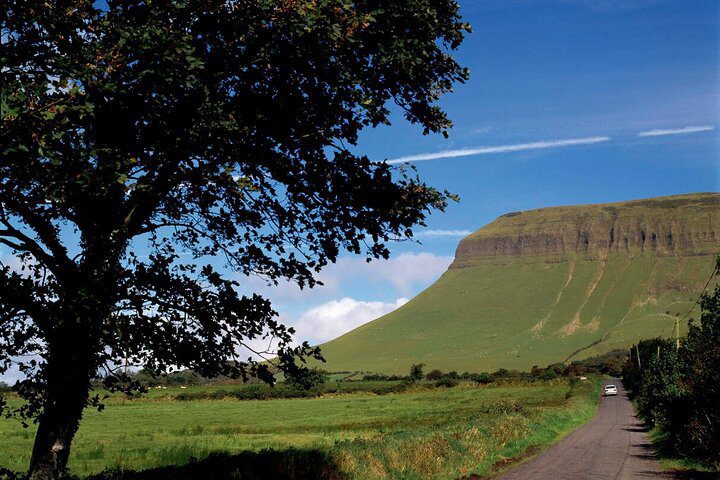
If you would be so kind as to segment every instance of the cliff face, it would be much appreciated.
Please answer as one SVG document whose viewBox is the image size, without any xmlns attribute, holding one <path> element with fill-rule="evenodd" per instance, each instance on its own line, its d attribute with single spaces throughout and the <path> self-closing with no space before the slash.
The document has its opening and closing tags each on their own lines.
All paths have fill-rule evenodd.
<svg viewBox="0 0 720 480">
<path fill-rule="evenodd" d="M 720 193 L 675 196 L 608 204 L 549 208 L 506 214 L 461 241 L 456 251 L 456 258 L 451 268 L 459 268 L 485 260 L 501 264 L 505 258 L 522 256 L 530 259 L 563 259 L 574 253 L 589 259 L 603 257 L 614 252 L 646 252 L 657 256 L 680 255 L 705 255 L 717 253 L 717 246 L 720 242 Z"/>
</svg>

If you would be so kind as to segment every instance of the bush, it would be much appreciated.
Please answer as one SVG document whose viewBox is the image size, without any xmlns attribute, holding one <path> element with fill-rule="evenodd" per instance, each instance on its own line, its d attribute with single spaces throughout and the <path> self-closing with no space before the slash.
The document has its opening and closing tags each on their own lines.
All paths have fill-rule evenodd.
<svg viewBox="0 0 720 480">
<path fill-rule="evenodd" d="M 435 382 L 435 386 L 438 387 L 445 387 L 450 388 L 455 387 L 458 383 L 458 381 L 448 376 L 443 376 Z"/>
<path fill-rule="evenodd" d="M 555 379 L 559 376 L 558 375 L 554 369 L 550 368 L 546 368 L 537 378 L 541 380 L 551 380 Z"/>
<path fill-rule="evenodd" d="M 482 372 L 484 373 L 476 374 L 472 374 L 471 377 L 472 380 L 479 385 L 483 385 L 486 384 L 491 383 L 493 379 L 492 378 L 490 374 L 486 372 Z"/>
<path fill-rule="evenodd" d="M 426 379 L 430 381 L 437 380 L 443 377 L 443 372 L 437 369 L 431 371 L 426 375 Z"/>
<path fill-rule="evenodd" d="M 327 374 L 324 370 L 316 368 L 311 369 L 304 369 L 295 375 L 290 375 L 286 374 L 285 382 L 289 388 L 300 390 L 311 390 L 321 388 L 325 383 L 327 378 Z"/>
</svg>

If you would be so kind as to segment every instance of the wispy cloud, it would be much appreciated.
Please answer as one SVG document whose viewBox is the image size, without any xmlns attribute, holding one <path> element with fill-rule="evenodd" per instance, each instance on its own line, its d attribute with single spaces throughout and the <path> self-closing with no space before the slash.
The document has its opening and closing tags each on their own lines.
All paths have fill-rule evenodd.
<svg viewBox="0 0 720 480">
<path fill-rule="evenodd" d="M 426 237 L 464 237 L 470 235 L 473 231 L 465 230 L 452 230 L 432 229 L 417 232 L 415 236 L 421 238 Z"/>
<path fill-rule="evenodd" d="M 595 144 L 609 141 L 611 137 L 601 136 L 589 137 L 557 140 L 543 141 L 528 143 L 461 149 L 411 155 L 388 160 L 387 163 L 392 164 L 421 161 L 477 155 L 514 152 L 530 150 L 556 148 L 580 145 Z"/>
<path fill-rule="evenodd" d="M 680 128 L 672 129 L 658 129 L 640 132 L 637 136 L 644 137 L 650 137 L 672 135 L 684 134 L 708 131 L 711 131 L 715 129 L 715 126 L 711 125 L 702 125 L 698 126 L 689 126 Z"/>
</svg>

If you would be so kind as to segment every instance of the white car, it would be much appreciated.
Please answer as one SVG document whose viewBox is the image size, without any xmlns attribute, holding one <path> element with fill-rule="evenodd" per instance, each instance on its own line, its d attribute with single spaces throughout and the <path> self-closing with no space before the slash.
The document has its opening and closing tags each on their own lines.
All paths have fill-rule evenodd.
<svg viewBox="0 0 720 480">
<path fill-rule="evenodd" d="M 604 387 L 604 396 L 618 395 L 618 391 L 616 386 L 612 384 L 609 384 Z"/>
</svg>

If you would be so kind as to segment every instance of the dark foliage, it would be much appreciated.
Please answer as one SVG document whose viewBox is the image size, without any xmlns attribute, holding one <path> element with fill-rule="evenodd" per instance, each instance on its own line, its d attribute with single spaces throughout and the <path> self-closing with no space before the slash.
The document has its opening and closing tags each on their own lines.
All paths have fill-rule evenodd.
<svg viewBox="0 0 720 480">
<path fill-rule="evenodd" d="M 390 240 L 409 239 L 431 210 L 444 209 L 450 195 L 427 186 L 407 167 L 395 167 L 353 153 L 361 129 L 389 123 L 391 102 L 425 133 L 446 133 L 451 123 L 436 102 L 468 73 L 448 54 L 460 45 L 469 26 L 462 22 L 454 0 L 361 1 L 189 0 L 165 1 L 7 0 L 0 14 L 3 38 L 2 137 L 0 168 L 0 241 L 22 260 L 24 272 L 0 264 L 0 373 L 16 358 L 27 379 L 15 386 L 27 403 L 15 413 L 40 422 L 30 468 L 35 479 L 61 476 L 85 406 L 101 406 L 101 398 L 88 398 L 92 379 L 102 375 L 107 389 L 129 391 L 141 387 L 126 376 L 124 365 L 142 366 L 157 376 L 173 368 L 189 368 L 200 376 L 254 377 L 273 383 L 268 364 L 252 360 L 250 341 L 273 337 L 277 367 L 292 375 L 303 371 L 302 357 L 321 355 L 307 344 L 291 348 L 292 331 L 279 323 L 269 302 L 241 280 L 255 275 L 271 283 L 287 278 L 304 288 L 316 285 L 315 274 L 345 251 L 373 258 L 388 257 Z"/>
<path fill-rule="evenodd" d="M 318 389 L 326 383 L 327 379 L 327 373 L 323 369 L 313 368 L 299 374 L 292 372 L 286 374 L 285 382 L 291 389 L 302 390 L 309 390 Z"/>
<path fill-rule="evenodd" d="M 457 386 L 458 382 L 458 380 L 450 377 L 451 376 L 442 376 L 442 377 L 438 379 L 435 383 L 436 388 L 437 387 L 442 387 L 451 388 Z"/>
<path fill-rule="evenodd" d="M 492 381 L 492 377 L 489 373 L 485 372 L 481 372 L 483 373 L 475 374 L 471 374 L 471 380 L 478 384 L 478 385 L 482 385 L 490 383 Z"/>
<path fill-rule="evenodd" d="M 437 369 L 434 369 L 426 374 L 425 379 L 431 381 L 437 380 L 443 377 L 443 372 Z"/>
<path fill-rule="evenodd" d="M 416 364 L 411 365 L 410 370 L 408 377 L 409 381 L 416 382 L 422 380 L 424 377 L 423 369 L 425 365 L 422 363 Z"/>
</svg>

